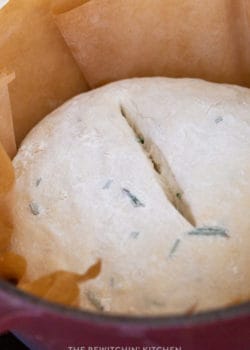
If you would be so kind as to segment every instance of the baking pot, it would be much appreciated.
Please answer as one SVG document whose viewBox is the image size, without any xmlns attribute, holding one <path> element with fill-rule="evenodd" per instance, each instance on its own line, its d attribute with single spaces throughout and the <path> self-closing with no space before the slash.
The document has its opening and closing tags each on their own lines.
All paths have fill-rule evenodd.
<svg viewBox="0 0 250 350">
<path fill-rule="evenodd" d="M 0 334 L 10 330 L 21 339 L 33 350 L 147 350 L 250 350 L 250 302 L 218 310 L 191 315 L 167 317 L 133 317 L 115 316 L 103 314 L 96 314 L 51 303 L 24 293 L 5 281 L 0 281 Z M 237 0 L 227 3 L 233 6 L 229 13 L 234 11 L 233 15 L 237 20 L 237 25 L 234 33 L 241 33 L 239 28 L 240 20 L 240 14 L 233 8 Z M 239 49 L 236 56 L 239 60 L 238 69 L 244 66 L 244 57 L 240 55 Z M 245 36 L 241 34 L 241 40 L 235 40 L 235 48 L 240 47 Z M 103 347 L 97 349 L 93 349 L 94 346 Z M 247 79 L 247 74 L 242 79 Z M 231 33 L 231 21 L 229 27 Z"/>
<path fill-rule="evenodd" d="M 6 282 L 0 281 L 0 333 L 11 330 L 33 350 L 61 350 L 65 349 L 76 350 L 194 350 L 250 350 L 250 302 L 218 310 L 191 315 L 167 317 L 131 317 L 96 314 L 54 304 L 26 294 Z M 95 345 L 99 348 L 92 349 Z M 101 349 L 98 347 L 107 347 Z"/>
</svg>

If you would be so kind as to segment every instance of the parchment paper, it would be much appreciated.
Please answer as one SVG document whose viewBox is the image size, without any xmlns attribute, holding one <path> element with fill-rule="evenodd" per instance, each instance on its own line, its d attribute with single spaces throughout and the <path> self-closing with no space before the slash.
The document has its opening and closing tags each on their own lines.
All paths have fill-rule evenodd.
<svg viewBox="0 0 250 350">
<path fill-rule="evenodd" d="M 68 12 L 59 15 L 56 20 L 59 28 L 91 87 L 95 87 L 111 81 L 138 76 L 196 77 L 217 82 L 232 83 L 250 86 L 250 2 L 243 0 L 232 1 L 224 0 L 125 0 L 93 0 Z"/>
<path fill-rule="evenodd" d="M 80 70 L 72 57 L 55 24 L 51 12 L 55 5 L 59 11 L 62 4 L 63 8 L 72 2 L 69 0 L 11 0 L 0 12 L 0 72 L 2 67 L 16 74 L 16 79 L 10 86 L 10 92 L 17 144 L 19 144 L 28 131 L 41 119 L 51 111 L 71 97 L 81 92 L 86 90 L 86 84 Z"/>
<path fill-rule="evenodd" d="M 12 221 L 12 202 L 14 199 L 12 194 L 12 190 L 14 183 L 14 172 L 11 161 L 8 156 L 0 142 L 0 277 L 6 279 L 10 281 L 15 282 L 22 278 L 25 273 L 26 267 L 26 262 L 24 258 L 14 253 L 9 251 L 13 226 Z"/>
<path fill-rule="evenodd" d="M 9 156 L 11 159 L 15 155 L 16 151 L 16 145 L 13 125 L 12 114 L 10 103 L 8 87 L 9 83 L 15 78 L 15 74 L 0 73 L 0 141 L 3 145 Z"/>
</svg>

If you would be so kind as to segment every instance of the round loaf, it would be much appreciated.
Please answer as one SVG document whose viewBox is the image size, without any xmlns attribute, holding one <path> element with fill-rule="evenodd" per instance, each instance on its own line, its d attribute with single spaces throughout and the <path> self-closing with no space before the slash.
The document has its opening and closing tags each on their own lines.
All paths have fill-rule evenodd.
<svg viewBox="0 0 250 350">
<path fill-rule="evenodd" d="M 81 308 L 125 314 L 146 315 L 173 314 L 212 309 L 243 301 L 250 297 L 250 222 L 249 218 L 250 200 L 250 93 L 248 89 L 230 85 L 224 85 L 189 79 L 141 78 L 117 82 L 75 97 L 47 117 L 32 130 L 23 142 L 14 161 L 17 181 L 15 189 L 16 203 L 14 210 L 15 231 L 12 242 L 12 250 L 26 257 L 28 265 L 26 280 L 33 280 L 45 274 L 62 269 L 82 273 L 98 259 L 102 259 L 103 265 L 102 271 L 98 278 L 81 285 Z"/>
</svg>

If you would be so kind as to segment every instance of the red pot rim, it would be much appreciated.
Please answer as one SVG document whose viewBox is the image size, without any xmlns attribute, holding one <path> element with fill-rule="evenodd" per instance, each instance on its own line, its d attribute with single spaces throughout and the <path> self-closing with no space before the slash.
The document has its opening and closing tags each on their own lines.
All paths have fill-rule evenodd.
<svg viewBox="0 0 250 350">
<path fill-rule="evenodd" d="M 0 290 L 17 301 L 21 301 L 25 304 L 21 306 L 30 308 L 31 307 L 39 308 L 44 312 L 48 311 L 61 316 L 96 323 L 114 324 L 128 325 L 147 326 L 151 328 L 172 327 L 170 328 L 179 327 L 177 328 L 195 326 L 221 321 L 225 321 L 237 318 L 250 316 L 250 302 L 247 302 L 233 306 L 213 310 L 190 315 L 156 316 L 151 317 L 147 316 L 128 316 L 115 314 L 101 313 L 96 313 L 62 305 L 50 302 L 40 298 L 24 292 L 7 282 L 0 280 Z"/>
</svg>

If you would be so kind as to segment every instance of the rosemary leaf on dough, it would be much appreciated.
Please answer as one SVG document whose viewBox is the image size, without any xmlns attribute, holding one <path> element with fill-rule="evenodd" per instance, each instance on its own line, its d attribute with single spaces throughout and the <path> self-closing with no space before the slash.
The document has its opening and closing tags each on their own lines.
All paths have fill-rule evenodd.
<svg viewBox="0 0 250 350">
<path fill-rule="evenodd" d="M 169 256 L 170 257 L 172 257 L 176 251 L 181 241 L 179 238 L 177 239 L 176 239 L 170 251 Z"/>
<path fill-rule="evenodd" d="M 127 189 L 125 188 L 123 188 L 122 191 L 124 193 L 130 198 L 131 202 L 134 207 L 145 207 L 145 205 L 133 194 Z"/>
<path fill-rule="evenodd" d="M 99 299 L 92 291 L 88 291 L 87 290 L 86 295 L 90 303 L 99 311 L 104 311 L 104 308 Z"/>
<path fill-rule="evenodd" d="M 32 214 L 36 216 L 40 214 L 40 212 L 38 204 L 34 202 L 31 202 L 29 205 L 30 210 Z"/>
<path fill-rule="evenodd" d="M 199 227 L 192 230 L 188 232 L 189 235 L 204 236 L 220 236 L 225 238 L 229 238 L 230 237 L 227 232 L 225 228 L 223 228 L 216 226 L 206 226 L 202 227 Z"/>
</svg>

